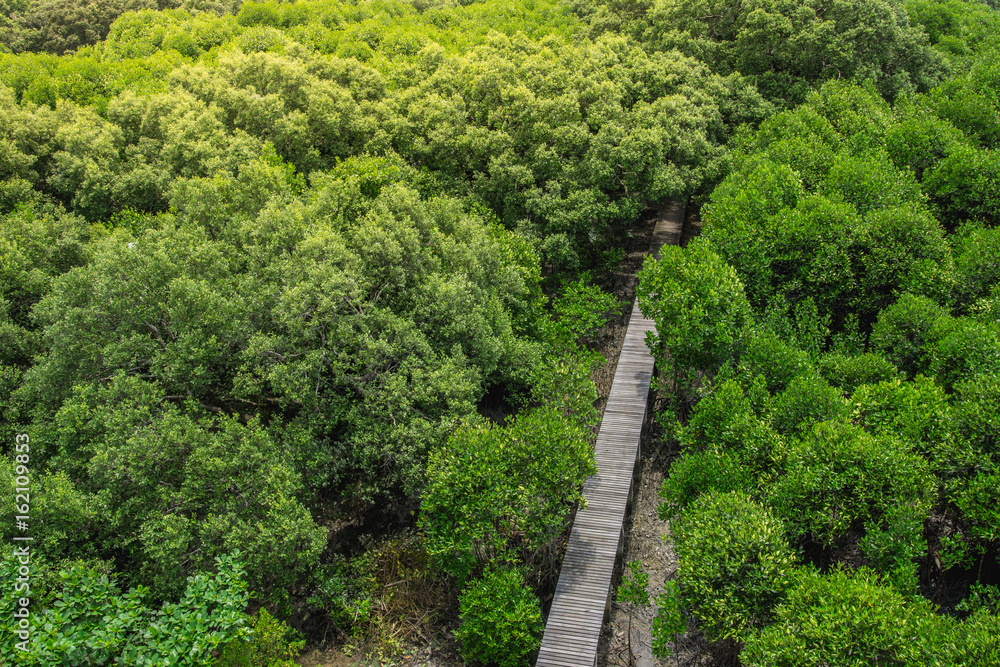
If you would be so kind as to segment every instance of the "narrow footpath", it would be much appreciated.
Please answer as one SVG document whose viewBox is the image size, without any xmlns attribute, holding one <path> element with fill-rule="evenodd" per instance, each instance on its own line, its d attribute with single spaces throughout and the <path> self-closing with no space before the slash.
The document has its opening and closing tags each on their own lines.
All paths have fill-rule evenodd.
<svg viewBox="0 0 1000 667">
<path fill-rule="evenodd" d="M 623 541 L 623 525 L 631 498 L 636 465 L 640 454 L 639 443 L 644 423 L 654 361 L 645 344 L 645 333 L 655 330 L 654 323 L 643 316 L 635 302 L 595 446 L 597 473 L 586 481 L 584 488 L 584 508 L 577 511 L 548 619 L 536 667 L 595 667 L 601 630 L 609 606 L 612 578 Z M 661 246 L 680 242 L 684 216 L 684 206 L 676 202 L 663 207 L 657 219 L 650 252 L 657 255 Z"/>
</svg>

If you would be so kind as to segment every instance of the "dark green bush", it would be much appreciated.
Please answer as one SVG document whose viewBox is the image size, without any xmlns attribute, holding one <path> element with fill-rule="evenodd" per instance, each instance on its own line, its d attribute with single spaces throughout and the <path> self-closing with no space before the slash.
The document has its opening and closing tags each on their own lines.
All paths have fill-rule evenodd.
<svg viewBox="0 0 1000 667">
<path fill-rule="evenodd" d="M 910 452 L 906 444 L 894 437 L 874 436 L 847 422 L 832 421 L 817 424 L 807 431 L 801 440 L 790 447 L 786 462 L 786 474 L 778 480 L 773 492 L 772 504 L 778 516 L 784 520 L 792 536 L 797 539 L 808 537 L 820 544 L 831 545 L 849 534 L 858 535 L 866 527 L 878 526 L 895 506 L 913 507 L 926 518 L 930 510 L 935 484 L 927 463 L 919 456 Z"/>
<path fill-rule="evenodd" d="M 897 368 L 883 356 L 871 352 L 854 355 L 837 352 L 831 352 L 821 357 L 817 364 L 817 370 L 821 376 L 848 396 L 856 390 L 860 385 L 873 384 L 897 378 L 900 374 Z"/>
<path fill-rule="evenodd" d="M 861 0 L 820 3 L 814 0 L 799 0 L 791 2 L 741 3 L 712 0 L 685 1 L 669 0 L 653 3 L 648 12 L 632 9 L 608 25 L 634 34 L 658 49 L 678 49 L 703 59 L 719 72 L 737 71 L 752 77 L 766 97 L 785 107 L 801 102 L 811 88 L 829 80 L 863 80 L 873 86 L 872 95 L 880 94 L 890 100 L 903 93 L 926 89 L 937 83 L 944 72 L 944 57 L 930 46 L 920 26 L 911 21 L 902 2 L 891 0 Z M 610 5 L 616 9 L 624 2 Z"/>
<path fill-rule="evenodd" d="M 962 602 L 957 605 L 957 609 L 964 612 L 973 613 L 980 611 L 984 611 L 992 614 L 1000 614 L 1000 591 L 997 587 L 980 583 L 975 583 L 970 588 L 969 595 Z"/>
<path fill-rule="evenodd" d="M 957 530 L 955 534 L 946 535 L 942 542 L 940 557 L 945 567 L 956 566 L 976 569 L 977 576 L 981 576 L 983 564 L 989 554 L 998 552 L 1000 531 L 1000 466 L 981 459 L 974 462 L 978 470 L 967 477 L 952 480 L 947 487 L 947 494 L 957 511 Z"/>
<path fill-rule="evenodd" d="M 927 355 L 930 359 L 929 370 L 943 387 L 949 389 L 959 382 L 977 377 L 1000 374 L 1000 323 L 984 322 L 969 318 L 954 318 L 946 334 L 927 347 Z"/>
<path fill-rule="evenodd" d="M 847 405 L 841 392 L 812 370 L 793 379 L 786 390 L 776 397 L 774 404 L 773 423 L 776 430 L 783 434 L 791 434 L 810 429 L 813 423 L 828 420 L 840 419 L 848 414 Z"/>
<path fill-rule="evenodd" d="M 924 174 L 950 153 L 954 145 L 964 140 L 962 133 L 949 122 L 935 116 L 926 110 L 912 107 L 906 110 L 914 115 L 891 127 L 886 138 L 886 148 L 890 158 L 898 169 L 913 171 L 917 180 L 921 180 Z"/>
<path fill-rule="evenodd" d="M 707 449 L 729 453 L 737 456 L 750 468 L 759 472 L 770 468 L 779 440 L 778 436 L 766 421 L 758 417 L 750 400 L 739 383 L 733 380 L 726 380 L 717 386 L 695 406 L 687 425 L 679 430 L 678 437 L 681 449 L 688 452 L 695 452 Z"/>
<path fill-rule="evenodd" d="M 942 638 L 948 622 L 937 617 L 931 604 L 925 600 L 908 598 L 881 583 L 878 575 L 869 569 L 853 573 L 837 570 L 824 576 L 808 569 L 798 573 L 785 601 L 777 609 L 775 623 L 747 641 L 740 660 L 746 665 L 756 667 L 800 667 L 804 665 L 822 665 L 826 667 L 869 667 L 876 665 L 891 667 L 939 664 L 934 658 L 941 657 L 935 645 Z"/>
<path fill-rule="evenodd" d="M 919 591 L 918 566 L 928 552 L 928 545 L 924 535 L 924 527 L 927 516 L 927 506 L 919 507 L 913 504 L 903 504 L 890 507 L 881 517 L 866 524 L 865 535 L 860 541 L 859 546 L 870 567 L 882 574 L 886 582 L 905 595 L 917 595 Z"/>
<path fill-rule="evenodd" d="M 523 583 L 520 573 L 513 569 L 502 568 L 487 572 L 483 578 L 473 581 L 460 598 L 460 613 L 461 623 L 455 634 L 461 645 L 463 659 L 503 667 L 521 667 L 529 664 L 529 655 L 539 647 L 542 631 L 542 616 L 538 599 Z"/>
<path fill-rule="evenodd" d="M 1000 323 L 1000 281 L 993 286 L 988 297 L 980 298 L 969 307 L 969 315 L 976 319 L 989 322 Z"/>
<path fill-rule="evenodd" d="M 799 175 L 788 166 L 754 155 L 743 162 L 739 170 L 735 170 L 713 190 L 709 202 L 702 208 L 703 230 L 702 237 L 726 264 L 734 268 L 745 288 L 746 296 L 755 309 L 763 310 L 773 291 L 772 259 L 771 241 L 776 235 L 775 216 L 784 209 L 794 209 L 798 201 L 807 195 Z"/>
<path fill-rule="evenodd" d="M 556 409 L 547 406 L 521 415 L 503 427 L 481 422 L 468 424 L 456 430 L 445 446 L 433 452 L 427 470 L 428 483 L 422 499 L 420 523 L 427 534 L 427 548 L 438 567 L 462 583 L 493 560 L 508 561 L 529 560 L 552 549 L 561 535 L 572 504 L 580 498 L 584 480 L 595 472 L 590 433 Z"/>
<path fill-rule="evenodd" d="M 1000 227 L 989 229 L 969 229 L 954 239 L 955 249 L 955 263 L 958 307 L 963 310 L 968 309 L 976 300 L 989 296 L 992 290 L 1000 281 Z"/>
<path fill-rule="evenodd" d="M 769 299 L 778 301 L 795 300 L 795 308 L 801 311 L 810 301 L 820 318 L 834 318 L 835 326 L 843 320 L 856 290 L 856 268 L 853 264 L 851 242 L 856 230 L 862 227 L 861 218 L 851 203 L 816 194 L 801 198 L 796 207 L 783 210 L 775 218 L 771 264 L 775 279 L 774 287 Z"/>
<path fill-rule="evenodd" d="M 948 310 L 926 297 L 904 294 L 892 305 L 880 312 L 877 321 L 872 330 L 871 343 L 874 348 L 883 352 L 888 360 L 910 377 L 928 371 L 930 364 L 925 347 L 941 337 L 942 320 L 948 319 Z"/>
<path fill-rule="evenodd" d="M 757 630 L 771 622 L 775 606 L 781 601 L 788 586 L 796 557 L 785 538 L 783 524 L 766 508 L 753 501 L 747 493 L 737 491 L 728 493 L 701 495 L 671 527 L 679 561 L 679 578 L 682 596 L 691 616 L 712 640 L 727 639 L 746 640 Z"/>
<path fill-rule="evenodd" d="M 909 203 L 905 205 L 880 209 L 867 214 L 853 236 L 850 250 L 856 278 L 855 292 L 851 305 L 863 322 L 872 322 L 878 313 L 898 300 L 900 295 L 907 291 L 938 299 L 950 296 L 953 263 L 950 249 L 941 226 L 930 213 L 920 205 Z"/>
<path fill-rule="evenodd" d="M 991 457 L 1000 465 L 1000 415 L 997 406 L 1000 406 L 1000 378 L 996 375 L 967 379 L 955 385 L 956 397 L 954 403 L 957 430 L 979 453 Z"/>
<path fill-rule="evenodd" d="M 251 633 L 249 638 L 235 640 L 225 645 L 216 664 L 219 667 L 296 667 L 293 658 L 297 657 L 305 644 L 305 639 L 297 639 L 298 634 L 281 621 L 273 617 L 266 609 L 262 608 L 257 614 L 248 620 Z"/>
<path fill-rule="evenodd" d="M 654 355 L 676 384 L 672 393 L 682 402 L 692 400 L 705 375 L 711 379 L 725 363 L 737 357 L 743 348 L 745 330 L 752 320 L 751 310 L 741 281 L 734 270 L 704 243 L 696 243 L 685 249 L 675 246 L 664 246 L 659 259 L 647 258 L 639 275 L 638 301 L 643 313 L 656 322 L 656 333 L 650 342 Z"/>
<path fill-rule="evenodd" d="M 993 226 L 1000 221 L 1000 152 L 993 150 L 983 150 L 959 143 L 951 150 L 950 154 L 924 175 L 923 185 L 938 215 L 951 228 L 966 220 L 975 219 L 986 221 Z"/>
<path fill-rule="evenodd" d="M 1000 139 L 1000 121 L 997 104 L 992 90 L 985 90 L 971 82 L 966 75 L 944 83 L 931 97 L 936 114 L 950 122 L 966 135 L 966 141 L 974 147 L 987 146 L 995 146 Z M 956 159 L 953 163 L 957 167 L 962 163 Z M 954 180 L 955 186 L 960 184 Z"/>
<path fill-rule="evenodd" d="M 819 189 L 822 194 L 834 200 L 852 204 L 861 216 L 878 210 L 922 203 L 923 195 L 919 185 L 911 172 L 900 172 L 885 153 L 861 154 L 844 152 L 839 155 Z"/>
<path fill-rule="evenodd" d="M 377 604 L 377 582 L 370 572 L 372 561 L 368 552 L 348 561 L 338 554 L 331 563 L 323 564 L 314 575 L 315 585 L 307 601 L 309 605 L 328 615 L 332 624 L 342 631 L 350 630 L 357 631 L 370 621 Z"/>
<path fill-rule="evenodd" d="M 720 493 L 735 491 L 746 491 L 752 488 L 753 480 L 749 470 L 743 466 L 738 456 L 728 452 L 709 451 L 686 454 L 672 464 L 669 476 L 663 481 L 659 493 L 660 497 L 664 502 L 658 508 L 659 515 L 662 520 L 667 520 L 682 511 L 703 494 L 715 492 Z"/>
<path fill-rule="evenodd" d="M 784 391 L 793 378 L 807 371 L 811 366 L 808 355 L 790 344 L 768 329 L 758 329 L 752 333 L 748 339 L 745 351 L 740 357 L 738 364 L 741 372 L 745 372 L 751 376 L 759 375 L 764 378 L 767 391 L 773 394 Z"/>
<path fill-rule="evenodd" d="M 905 382 L 895 379 L 859 387 L 850 398 L 853 421 L 870 433 L 900 437 L 916 451 L 928 458 L 937 470 L 943 470 L 955 463 L 956 457 L 953 413 L 944 389 L 930 378 L 918 375 L 912 382 Z"/>
<path fill-rule="evenodd" d="M 764 149 L 763 153 L 769 159 L 777 163 L 786 165 L 792 168 L 802 180 L 804 186 L 811 190 L 816 188 L 828 173 L 834 162 L 836 154 L 831 146 L 820 141 L 814 136 L 789 136 L 777 138 Z"/>
</svg>

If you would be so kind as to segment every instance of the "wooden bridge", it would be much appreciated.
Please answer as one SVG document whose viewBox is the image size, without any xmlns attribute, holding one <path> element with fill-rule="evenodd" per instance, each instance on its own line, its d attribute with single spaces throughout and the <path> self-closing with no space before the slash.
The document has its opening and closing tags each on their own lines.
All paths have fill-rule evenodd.
<svg viewBox="0 0 1000 667">
<path fill-rule="evenodd" d="M 643 317 L 635 301 L 595 447 L 597 473 L 586 481 L 584 488 L 585 508 L 577 512 L 548 617 L 536 667 L 592 667 L 596 664 L 599 638 L 610 601 L 611 586 L 616 560 L 623 544 L 623 524 L 631 497 L 635 467 L 640 455 L 639 443 L 645 416 L 654 360 L 644 342 L 646 333 L 655 329 L 654 322 Z M 675 203 L 661 211 L 654 230 L 651 252 L 657 254 L 661 245 L 679 243 L 684 215 L 683 206 Z"/>
</svg>

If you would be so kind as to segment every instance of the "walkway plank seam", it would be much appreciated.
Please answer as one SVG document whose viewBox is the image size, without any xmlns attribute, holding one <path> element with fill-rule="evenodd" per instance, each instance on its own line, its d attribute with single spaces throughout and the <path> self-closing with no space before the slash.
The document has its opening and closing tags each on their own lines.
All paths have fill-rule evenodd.
<svg viewBox="0 0 1000 667">
<path fill-rule="evenodd" d="M 585 507 L 576 514 L 535 667 L 595 667 L 600 633 L 609 604 L 611 581 L 622 538 L 622 527 L 630 496 L 654 363 L 654 359 L 645 344 L 646 333 L 655 330 L 654 323 L 642 315 L 636 298 L 633 307 L 602 422 L 595 444 L 595 456 L 598 472 L 584 483 Z M 666 215 L 661 215 L 654 231 L 651 251 L 657 254 L 661 245 L 679 242 L 683 208 L 674 203 Z"/>
</svg>

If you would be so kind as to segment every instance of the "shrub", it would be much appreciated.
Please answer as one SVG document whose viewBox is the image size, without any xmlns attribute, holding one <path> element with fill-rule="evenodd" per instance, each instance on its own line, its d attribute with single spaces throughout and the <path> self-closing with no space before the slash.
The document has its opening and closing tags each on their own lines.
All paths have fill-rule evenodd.
<svg viewBox="0 0 1000 667">
<path fill-rule="evenodd" d="M 840 418 L 847 415 L 847 405 L 840 391 L 831 386 L 827 381 L 814 372 L 809 372 L 795 378 L 784 392 L 775 399 L 773 422 L 778 433 L 790 434 L 809 429 L 813 423 Z"/>
<path fill-rule="evenodd" d="M 977 377 L 1000 374 L 1000 323 L 985 322 L 967 318 L 955 318 L 946 334 L 929 346 L 927 352 L 930 359 L 930 370 L 935 376 L 938 382 L 948 389 L 960 381 Z"/>
<path fill-rule="evenodd" d="M 910 453 L 904 443 L 893 437 L 876 437 L 847 422 L 821 422 L 810 429 L 802 440 L 790 449 L 786 463 L 786 475 L 777 482 L 772 500 L 776 512 L 787 524 L 792 535 L 799 538 L 809 535 L 821 545 L 831 545 L 851 530 L 880 525 L 890 508 L 898 505 L 915 507 L 925 518 L 930 509 L 934 483 L 927 463 L 917 455 Z"/>
<path fill-rule="evenodd" d="M 43 609 L 36 608 L 34 599 L 30 610 L 32 627 L 27 651 L 22 652 L 15 648 L 15 643 L 26 638 L 17 639 L 18 621 L 14 616 L 20 595 L 14 592 L 19 564 L 9 548 L 0 562 L 0 580 L 6 585 L 0 603 L 0 630 L 5 635 L 0 647 L 0 661 L 5 665 L 112 665 L 128 644 L 140 637 L 144 628 L 148 626 L 151 612 L 142 602 L 147 590 L 141 586 L 122 594 L 115 580 L 100 569 L 81 562 L 65 564 L 55 576 L 52 604 Z M 34 598 L 40 593 L 37 558 L 32 554 L 30 592 Z"/>
<path fill-rule="evenodd" d="M 427 535 L 427 549 L 442 570 L 462 582 L 492 560 L 531 559 L 550 548 L 561 533 L 569 509 L 581 496 L 580 490 L 585 479 L 595 471 L 589 433 L 553 408 L 538 408 L 503 427 L 481 423 L 462 427 L 450 439 L 448 445 L 432 454 L 428 472 L 428 484 L 422 501 L 421 524 Z"/>
<path fill-rule="evenodd" d="M 894 379 L 899 376 L 899 370 L 883 356 L 873 353 L 864 353 L 857 355 L 851 355 L 838 352 L 833 352 L 822 356 L 817 364 L 817 370 L 821 376 L 848 396 L 854 392 L 859 386 L 877 383 Z"/>
<path fill-rule="evenodd" d="M 786 136 L 779 139 L 774 139 L 762 152 L 769 160 L 791 167 L 801 178 L 805 187 L 812 190 L 820 183 L 829 171 L 834 161 L 836 154 L 831 146 L 817 140 L 816 135 L 810 136 Z"/>
<path fill-rule="evenodd" d="M 996 553 L 1000 535 L 1000 466 L 989 466 L 988 462 L 978 461 L 978 465 L 987 469 L 966 479 L 959 479 L 949 484 L 948 495 L 957 509 L 958 530 L 961 540 L 956 540 L 953 535 L 943 541 L 941 558 L 945 566 L 958 565 L 965 567 L 977 566 L 977 576 L 981 576 L 983 564 L 989 551 Z"/>
<path fill-rule="evenodd" d="M 690 506 L 672 528 L 678 556 L 681 594 L 689 613 L 712 640 L 728 639 L 745 640 L 755 631 L 771 621 L 774 608 L 783 598 L 796 557 L 786 541 L 782 522 L 743 492 L 704 494 Z"/>
<path fill-rule="evenodd" d="M 888 360 L 910 377 L 922 372 L 926 372 L 929 365 L 925 352 L 925 347 L 941 335 L 941 320 L 948 317 L 948 311 L 927 297 L 904 294 L 892 305 L 880 312 L 872 333 L 871 342 L 874 347 L 884 353 Z"/>
<path fill-rule="evenodd" d="M 965 612 L 974 613 L 981 610 L 994 614 L 1000 614 L 1000 589 L 994 586 L 977 583 L 971 586 L 968 597 L 956 606 L 957 610 Z"/>
<path fill-rule="evenodd" d="M 332 563 L 320 567 L 315 578 L 315 587 L 307 601 L 312 606 L 329 615 L 330 622 L 342 631 L 358 629 L 371 619 L 376 603 L 376 584 L 369 571 L 370 560 L 367 553 L 348 562 L 341 557 L 336 557 Z"/>
<path fill-rule="evenodd" d="M 941 642 L 946 649 L 942 651 L 952 664 L 962 667 L 975 667 L 1000 664 L 1000 617 L 995 609 L 991 611 L 984 608 L 976 610 L 971 616 L 958 623 L 953 623 L 947 643 Z"/>
<path fill-rule="evenodd" d="M 901 1 L 870 0 L 821 4 L 805 1 L 737 3 L 733 2 L 662 0 L 642 20 L 626 22 L 624 27 L 661 49 L 672 47 L 703 58 L 716 71 L 737 71 L 754 78 L 757 86 L 768 99 L 782 105 L 800 103 L 810 89 L 826 81 L 825 91 L 834 83 L 847 88 L 846 81 L 859 80 L 871 84 L 869 96 L 881 95 L 892 100 L 902 93 L 934 86 L 943 72 L 943 57 L 930 46 L 921 27 L 911 20 Z M 871 116 L 889 105 L 861 100 L 868 105 L 854 104 L 855 116 Z M 627 3 L 613 3 L 615 8 Z"/>
<path fill-rule="evenodd" d="M 249 597 L 244 580 L 244 569 L 237 552 L 216 558 L 217 573 L 202 573 L 189 578 L 182 599 L 177 603 L 166 603 L 156 611 L 143 604 L 149 590 L 141 586 L 121 594 L 115 581 L 98 568 L 79 563 L 69 563 L 59 571 L 51 606 L 32 612 L 34 626 L 27 653 L 14 651 L 14 625 L 15 595 L 14 583 L 19 568 L 16 559 L 11 556 L 0 561 L 0 580 L 7 584 L 0 600 L 0 628 L 8 638 L 0 645 L 0 656 L 5 664 L 60 665 L 99 665 L 126 664 L 138 667 L 164 667 L 181 664 L 193 667 L 213 664 L 212 654 L 220 645 L 247 635 L 244 611 Z"/>
<path fill-rule="evenodd" d="M 857 281 L 852 301 L 862 321 L 871 322 L 880 311 L 895 302 L 901 294 L 908 291 L 938 298 L 947 296 L 951 286 L 953 263 L 950 247 L 939 223 L 923 207 L 910 203 L 874 211 L 866 215 L 853 236 L 850 252 Z"/>
<path fill-rule="evenodd" d="M 738 446 L 743 433 L 747 430 L 754 417 L 750 403 L 739 383 L 733 380 L 726 380 L 713 387 L 712 391 L 694 406 L 688 424 L 679 430 L 679 438 L 681 449 L 688 452 L 700 451 L 708 447 L 725 450 Z"/>
<path fill-rule="evenodd" d="M 920 203 L 924 197 L 912 173 L 902 172 L 891 163 L 887 155 L 883 153 L 856 155 L 845 151 L 837 158 L 820 189 L 825 194 L 832 199 L 837 199 L 853 204 L 859 213 L 864 215 L 872 211 L 901 206 L 907 203 Z"/>
<path fill-rule="evenodd" d="M 765 421 L 756 415 L 749 398 L 735 380 L 726 380 L 715 387 L 711 393 L 695 405 L 687 425 L 679 430 L 678 437 L 681 449 L 690 453 L 710 449 L 740 456 L 744 464 L 757 471 L 767 470 L 771 467 L 773 454 L 779 440 L 778 436 Z"/>
<path fill-rule="evenodd" d="M 231 641 L 224 647 L 216 664 L 220 667 L 295 667 L 294 659 L 306 644 L 304 639 L 295 640 L 296 633 L 283 622 L 273 617 L 266 609 L 262 608 L 257 615 L 250 618 L 249 623 L 251 634 L 250 638 Z"/>
<path fill-rule="evenodd" d="M 955 241 L 955 263 L 959 293 L 958 300 L 961 307 L 967 307 L 978 299 L 989 296 L 993 287 L 1000 282 L 1000 228 L 972 230 Z"/>
<path fill-rule="evenodd" d="M 695 243 L 687 249 L 671 246 L 663 248 L 660 259 L 648 258 L 639 276 L 638 299 L 642 312 L 656 322 L 656 334 L 650 343 L 654 355 L 673 377 L 680 400 L 690 399 L 702 373 L 712 376 L 741 349 L 745 329 L 751 321 L 751 310 L 741 282 L 734 270 L 705 245 Z"/>
<path fill-rule="evenodd" d="M 878 575 L 867 569 L 852 574 L 838 569 L 826 576 L 806 569 L 798 573 L 785 601 L 776 610 L 777 622 L 758 635 L 749 638 L 741 657 L 743 664 L 756 667 L 798 667 L 802 665 L 822 665 L 830 667 L 867 667 L 871 665 L 896 666 L 942 664 L 931 659 L 934 645 L 948 622 L 936 616 L 930 602 L 917 598 L 907 598 L 891 588 L 881 584 Z"/>
<path fill-rule="evenodd" d="M 919 181 L 925 172 L 949 154 L 953 146 L 963 140 L 963 134 L 949 122 L 926 113 L 921 113 L 905 120 L 889 129 L 886 139 L 886 148 L 890 158 L 899 170 L 912 170 Z"/>
<path fill-rule="evenodd" d="M 777 334 L 765 329 L 756 331 L 749 337 L 746 348 L 738 362 L 740 370 L 751 375 L 761 375 L 765 380 L 767 389 L 771 394 L 784 391 L 793 378 L 810 368 L 809 356 L 780 338 Z"/>
<path fill-rule="evenodd" d="M 932 379 L 918 375 L 913 382 L 901 382 L 899 378 L 859 387 L 850 399 L 853 422 L 871 433 L 898 436 L 938 466 L 949 466 L 954 464 L 957 456 L 953 446 L 953 414 L 943 388 Z"/>
<path fill-rule="evenodd" d="M 1000 418 L 996 407 L 1000 404 L 1000 377 L 994 375 L 966 380 L 955 385 L 956 397 L 954 405 L 958 429 L 961 435 L 975 447 L 979 452 L 992 457 L 1000 465 Z"/>
<path fill-rule="evenodd" d="M 503 568 L 490 571 L 481 579 L 474 581 L 462 595 L 460 601 L 460 613 L 461 623 L 455 634 L 460 643 L 463 658 L 468 661 L 474 660 L 503 667 L 520 667 L 528 664 L 529 655 L 539 647 L 542 630 L 542 616 L 538 599 L 523 583 L 521 576 L 516 570 Z"/>
<path fill-rule="evenodd" d="M 122 654 L 123 662 L 138 667 L 167 667 L 176 664 L 176 656 L 184 656 L 184 663 L 192 666 L 210 665 L 213 661 L 211 656 L 218 646 L 246 634 L 246 618 L 244 612 L 249 596 L 244 579 L 244 567 L 238 560 L 239 551 L 216 559 L 218 574 L 199 574 L 189 578 L 184 594 L 178 603 L 166 603 L 152 616 L 152 621 L 136 644 L 130 645 Z"/>
<path fill-rule="evenodd" d="M 987 553 L 991 550 L 995 555 L 1000 538 L 1000 420 L 997 416 L 997 406 L 1000 402 L 1000 377 L 994 375 L 966 380 L 957 384 L 954 402 L 955 428 L 961 443 L 969 447 L 967 463 L 956 477 L 948 482 L 948 496 L 958 510 L 960 540 L 946 540 L 944 551 L 950 563 L 973 566 L 977 558 L 980 569 Z M 957 461 L 956 466 L 965 462 Z"/>
<path fill-rule="evenodd" d="M 856 279 L 850 244 L 853 231 L 861 226 L 861 218 L 852 204 L 818 195 L 812 195 L 801 198 L 795 208 L 782 210 L 776 217 L 772 268 L 775 276 L 775 284 L 768 299 L 794 302 L 797 319 L 807 321 L 808 310 L 814 310 L 813 321 L 821 314 L 825 317 L 837 317 L 837 325 L 856 291 Z M 786 317 L 775 323 L 791 325 L 793 318 Z M 809 349 L 811 341 L 802 336 L 803 349 Z M 782 328 L 773 328 L 783 334 Z"/>
<path fill-rule="evenodd" d="M 663 481 L 659 494 L 663 501 L 658 508 L 660 519 L 666 520 L 681 512 L 703 494 L 715 492 L 722 493 L 750 489 L 753 483 L 749 471 L 742 465 L 738 457 L 728 452 L 705 451 L 692 454 L 685 454 L 671 466 L 670 475 Z"/>
<path fill-rule="evenodd" d="M 1000 323 L 1000 282 L 999 282 L 991 288 L 989 296 L 978 299 L 968 308 L 970 316 L 978 320 L 983 321 Z"/>
<path fill-rule="evenodd" d="M 731 174 L 712 192 L 710 202 L 703 207 L 704 238 L 726 263 L 734 268 L 745 286 L 746 295 L 753 307 L 762 310 L 773 290 L 772 257 L 771 241 L 776 231 L 776 224 L 773 219 L 783 209 L 794 209 L 798 201 L 806 195 L 799 175 L 789 167 L 756 156 L 747 160 L 742 169 Z"/>
<path fill-rule="evenodd" d="M 860 542 L 861 550 L 871 567 L 882 573 L 886 581 L 904 595 L 917 595 L 919 582 L 917 570 L 918 561 L 927 554 L 928 546 L 924 534 L 927 506 L 921 507 L 909 504 L 890 507 L 883 516 L 865 526 L 866 535 Z"/>
<path fill-rule="evenodd" d="M 995 222 L 1000 216 L 1000 199 L 997 194 L 1000 183 L 1000 152 L 993 150 L 984 150 L 959 143 L 947 156 L 925 175 L 923 186 L 928 193 L 940 219 L 953 228 L 964 220 L 977 219 Z M 995 109 L 991 114 L 995 119 Z"/>
</svg>

